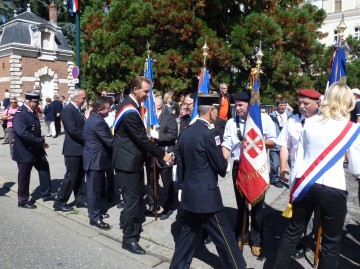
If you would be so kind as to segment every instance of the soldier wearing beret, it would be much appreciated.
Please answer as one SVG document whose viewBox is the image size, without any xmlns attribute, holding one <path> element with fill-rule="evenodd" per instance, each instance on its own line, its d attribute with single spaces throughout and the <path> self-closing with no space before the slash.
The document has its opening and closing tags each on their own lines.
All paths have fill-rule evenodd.
<svg viewBox="0 0 360 269">
<path fill-rule="evenodd" d="M 184 130 L 179 140 L 178 171 L 179 184 L 181 189 L 180 200 L 180 208 L 184 210 L 183 224 L 176 245 L 170 268 L 189 268 L 195 248 L 196 238 L 203 225 L 210 235 L 216 247 L 224 268 L 245 268 L 246 264 L 235 239 L 231 227 L 228 222 L 225 213 L 221 195 L 218 184 L 218 175 L 224 177 L 226 174 L 227 162 L 223 156 L 220 147 L 221 143 L 219 135 L 215 129 L 211 129 L 210 124 L 215 122 L 218 112 L 213 104 L 218 102 L 218 95 L 199 94 L 198 99 L 198 107 L 199 117 L 197 121 Z"/>
<path fill-rule="evenodd" d="M 13 119 L 14 139 L 13 159 L 16 161 L 19 169 L 18 176 L 18 206 L 24 208 L 33 209 L 37 206 L 29 202 L 29 193 L 30 175 L 33 166 L 39 171 L 40 185 L 40 191 L 44 201 L 55 200 L 55 194 L 51 192 L 51 183 L 50 172 L 45 150 L 48 146 L 41 134 L 41 128 L 39 119 L 35 112 L 40 100 L 40 93 L 33 91 L 35 92 L 26 92 L 24 105 L 18 110 Z"/>
<path fill-rule="evenodd" d="M 317 91 L 313 89 L 301 89 L 298 94 L 298 103 L 299 113 L 292 116 L 288 121 L 286 127 L 282 130 L 277 139 L 277 143 L 280 147 L 280 180 L 286 182 L 287 180 L 285 176 L 289 174 L 288 160 L 290 159 L 290 169 L 293 169 L 293 165 L 295 161 L 296 151 L 305 120 L 317 114 L 320 106 L 320 100 L 321 94 Z M 319 213 L 317 209 L 315 211 L 315 218 L 313 217 L 309 222 L 305 231 L 305 236 L 301 241 L 293 255 L 296 260 L 304 257 L 307 250 L 309 250 L 311 240 L 316 232 L 316 227 L 313 228 L 313 222 L 315 227 L 317 226 Z"/>
</svg>

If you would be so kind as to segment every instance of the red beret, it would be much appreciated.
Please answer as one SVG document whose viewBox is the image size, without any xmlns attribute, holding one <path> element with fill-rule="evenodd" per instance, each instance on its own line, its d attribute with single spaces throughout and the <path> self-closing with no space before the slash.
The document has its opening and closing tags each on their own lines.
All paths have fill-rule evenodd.
<svg viewBox="0 0 360 269">
<path fill-rule="evenodd" d="M 299 91 L 299 96 L 307 97 L 313 99 L 317 100 L 321 97 L 321 93 L 320 93 L 317 91 L 313 89 L 303 89 Z"/>
</svg>

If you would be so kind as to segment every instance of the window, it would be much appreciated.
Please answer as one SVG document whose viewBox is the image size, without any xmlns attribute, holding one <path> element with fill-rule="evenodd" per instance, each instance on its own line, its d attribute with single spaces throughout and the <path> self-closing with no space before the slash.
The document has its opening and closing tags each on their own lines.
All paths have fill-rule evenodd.
<svg viewBox="0 0 360 269">
<path fill-rule="evenodd" d="M 342 11 L 342 0 L 334 0 L 335 4 L 335 8 L 334 12 L 338 12 Z"/>
<path fill-rule="evenodd" d="M 334 30 L 334 43 L 337 43 L 338 41 L 338 30 Z"/>
<path fill-rule="evenodd" d="M 41 35 L 41 45 L 43 49 L 51 49 L 50 44 L 50 33 L 48 33 L 42 32 Z"/>
<path fill-rule="evenodd" d="M 358 39 L 359 41 L 360 39 L 360 26 L 356 27 L 354 29 L 354 38 Z"/>
</svg>

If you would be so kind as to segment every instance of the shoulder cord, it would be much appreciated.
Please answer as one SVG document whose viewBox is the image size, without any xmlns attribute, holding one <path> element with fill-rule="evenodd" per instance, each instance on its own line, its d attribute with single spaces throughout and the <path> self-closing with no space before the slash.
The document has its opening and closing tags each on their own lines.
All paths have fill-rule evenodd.
<svg viewBox="0 0 360 269">
<path fill-rule="evenodd" d="M 240 120 L 238 115 L 236 115 L 236 120 L 237 134 L 238 138 L 240 141 L 241 142 L 243 141 L 243 137 L 241 133 L 240 124 L 239 125 Z"/>
</svg>

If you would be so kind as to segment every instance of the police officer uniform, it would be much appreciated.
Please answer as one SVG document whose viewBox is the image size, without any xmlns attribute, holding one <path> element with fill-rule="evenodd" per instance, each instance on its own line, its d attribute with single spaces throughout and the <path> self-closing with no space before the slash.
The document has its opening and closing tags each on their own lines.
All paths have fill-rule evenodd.
<svg viewBox="0 0 360 269">
<path fill-rule="evenodd" d="M 36 206 L 29 203 L 29 195 L 30 175 L 33 166 L 39 171 L 40 185 L 40 191 L 44 201 L 55 200 L 55 194 L 51 192 L 51 182 L 49 164 L 46 158 L 46 153 L 44 149 L 46 144 L 44 139 L 41 135 L 41 127 L 39 119 L 35 112 L 29 106 L 28 102 L 40 102 L 40 93 L 36 92 L 26 92 L 25 97 L 26 102 L 17 112 L 14 116 L 13 122 L 14 136 L 14 153 L 13 158 L 17 163 L 19 171 L 18 174 L 18 206 L 25 208 L 36 208 Z"/>
<path fill-rule="evenodd" d="M 197 234 L 201 231 L 202 225 L 207 230 L 217 248 L 219 256 L 224 268 L 245 268 L 246 264 L 235 239 L 233 232 L 227 220 L 218 183 L 218 175 L 223 177 L 226 175 L 227 163 L 220 149 L 220 139 L 219 135 L 215 129 L 210 129 L 210 122 L 200 117 L 196 122 L 184 130 L 179 140 L 178 171 L 179 182 L 182 193 L 180 208 L 184 210 L 184 220 L 180 234 L 176 243 L 174 255 L 171 263 L 170 268 L 189 268 L 194 253 Z M 212 105 L 219 100 L 217 95 L 206 95 L 204 96 L 199 94 L 198 101 L 198 105 Z"/>
</svg>

